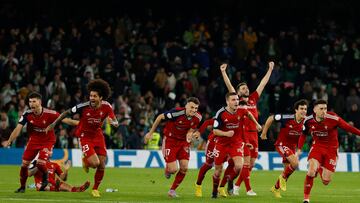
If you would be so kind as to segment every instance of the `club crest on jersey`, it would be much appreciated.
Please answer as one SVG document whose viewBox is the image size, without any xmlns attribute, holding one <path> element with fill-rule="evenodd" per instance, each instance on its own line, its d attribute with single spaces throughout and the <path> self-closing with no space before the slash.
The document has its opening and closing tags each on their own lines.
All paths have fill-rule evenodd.
<svg viewBox="0 0 360 203">
<path fill-rule="evenodd" d="M 293 128 L 293 126 L 291 125 L 289 125 L 289 128 Z"/>
<path fill-rule="evenodd" d="M 104 115 L 103 114 L 102 110 L 100 113 L 100 116 Z"/>
<path fill-rule="evenodd" d="M 192 126 L 194 123 L 192 121 L 190 125 Z"/>
<path fill-rule="evenodd" d="M 227 119 L 223 120 L 226 122 L 229 120 Z"/>
<path fill-rule="evenodd" d="M 87 113 L 86 116 L 90 116 L 90 113 Z"/>
<path fill-rule="evenodd" d="M 30 120 L 30 123 L 34 123 L 34 121 L 32 120 Z"/>
<path fill-rule="evenodd" d="M 237 118 L 239 121 L 241 119 L 239 115 Z"/>
<path fill-rule="evenodd" d="M 43 124 L 46 124 L 46 122 L 47 121 L 43 120 Z"/>
<path fill-rule="evenodd" d="M 180 120 L 179 123 L 180 124 L 184 123 Z"/>
<path fill-rule="evenodd" d="M 315 126 L 311 126 L 311 129 L 315 129 Z"/>
<path fill-rule="evenodd" d="M 327 131 L 328 128 L 329 127 L 325 125 L 324 127 Z"/>
</svg>

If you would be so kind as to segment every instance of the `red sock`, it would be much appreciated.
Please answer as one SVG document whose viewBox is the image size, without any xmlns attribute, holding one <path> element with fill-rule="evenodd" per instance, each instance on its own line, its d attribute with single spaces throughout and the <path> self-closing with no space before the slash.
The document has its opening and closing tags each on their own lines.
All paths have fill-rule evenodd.
<svg viewBox="0 0 360 203">
<path fill-rule="evenodd" d="M 104 174 L 104 170 L 97 169 L 95 173 L 94 179 L 94 183 L 93 190 L 97 190 L 103 178 Z"/>
<path fill-rule="evenodd" d="M 71 192 L 77 192 L 78 187 L 77 189 L 77 187 L 72 187 L 71 190 Z"/>
<path fill-rule="evenodd" d="M 288 178 L 295 170 L 291 165 L 289 165 L 286 167 L 285 168 L 283 172 L 282 175 L 285 179 L 289 179 Z"/>
<path fill-rule="evenodd" d="M 206 173 L 208 173 L 206 172 L 212 168 L 212 165 L 207 164 L 209 163 L 204 163 L 200 169 L 198 174 L 197 183 L 195 184 L 200 185 L 201 185 Z"/>
<path fill-rule="evenodd" d="M 225 171 L 222 179 L 220 185 L 220 187 L 224 187 L 226 184 L 228 180 L 231 180 L 229 179 L 235 175 L 232 174 L 236 173 L 234 171 L 234 167 L 230 165 L 229 164 Z"/>
<path fill-rule="evenodd" d="M 277 181 L 275 185 L 275 188 L 278 189 L 280 188 L 280 183 L 278 178 Z"/>
<path fill-rule="evenodd" d="M 185 173 L 184 173 L 179 170 L 175 177 L 175 179 L 171 187 L 171 190 L 175 190 L 180 184 L 183 180 L 185 176 Z"/>
<path fill-rule="evenodd" d="M 311 176 L 306 175 L 306 178 L 304 184 L 304 199 L 309 199 L 311 190 L 312 189 L 314 177 L 309 177 Z"/>
<path fill-rule="evenodd" d="M 216 193 L 217 195 L 219 183 L 220 181 L 220 177 L 218 176 L 213 175 L 213 193 L 214 195 Z"/>
<path fill-rule="evenodd" d="M 28 168 L 24 166 L 21 166 L 20 175 L 20 179 L 21 187 L 25 188 L 26 187 L 26 183 L 28 176 Z"/>
<path fill-rule="evenodd" d="M 244 166 L 242 170 L 244 171 L 244 175 L 243 180 L 245 184 L 246 190 L 247 191 L 251 190 L 250 181 L 250 167 L 248 165 L 244 165 Z"/>
</svg>

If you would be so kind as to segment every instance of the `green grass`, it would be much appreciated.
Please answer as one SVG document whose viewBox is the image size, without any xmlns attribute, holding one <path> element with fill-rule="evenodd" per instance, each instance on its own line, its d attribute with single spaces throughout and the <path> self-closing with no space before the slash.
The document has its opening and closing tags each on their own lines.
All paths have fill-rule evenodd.
<svg viewBox="0 0 360 203">
<path fill-rule="evenodd" d="M 33 189 L 27 189 L 25 194 L 17 194 L 13 191 L 19 187 L 19 166 L 0 166 L 0 173 L 3 174 L 0 180 L 0 202 L 90 202 L 177 202 L 264 202 L 268 203 L 275 202 L 302 202 L 303 196 L 303 183 L 306 173 L 297 171 L 292 175 L 288 183 L 287 191 L 282 193 L 283 199 L 275 199 L 269 191 L 276 178 L 281 173 L 278 171 L 255 171 L 252 175 L 252 186 L 259 196 L 253 197 L 248 197 L 245 195 L 244 188 L 241 188 L 241 195 L 236 197 L 220 198 L 215 200 L 210 198 L 212 183 L 212 178 L 213 170 L 209 171 L 203 184 L 203 193 L 204 197 L 200 198 L 194 197 L 194 183 L 196 179 L 198 170 L 190 170 L 184 181 L 177 190 L 177 194 L 181 197 L 174 199 L 167 198 L 167 192 L 173 180 L 173 176 L 170 180 L 164 178 L 162 169 L 135 169 L 113 168 L 107 168 L 105 174 L 104 180 L 100 186 L 100 190 L 102 194 L 101 198 L 95 199 L 90 196 L 90 189 L 83 193 L 49 192 L 37 192 Z M 354 203 L 360 202 L 360 173 L 348 173 L 336 172 L 332 182 L 327 186 L 322 185 L 318 177 L 315 181 L 311 196 L 311 202 L 334 203 Z M 93 181 L 94 169 L 88 174 L 84 173 L 81 168 L 71 168 L 69 172 L 68 183 L 78 185 L 87 180 Z M 119 192 L 108 193 L 104 192 L 106 188 L 117 188 Z M 33 183 L 33 178 L 29 178 L 27 184 Z"/>
</svg>

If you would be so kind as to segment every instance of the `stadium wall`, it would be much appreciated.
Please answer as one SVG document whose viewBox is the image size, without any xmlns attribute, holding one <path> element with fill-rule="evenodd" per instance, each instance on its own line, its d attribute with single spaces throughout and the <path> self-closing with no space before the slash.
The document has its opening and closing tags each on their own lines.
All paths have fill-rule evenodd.
<svg viewBox="0 0 360 203">
<path fill-rule="evenodd" d="M 161 151 L 139 150 L 116 150 L 108 149 L 108 156 L 107 167 L 132 168 L 163 168 L 165 164 Z M 255 166 L 255 170 L 282 170 L 282 159 L 277 152 L 259 152 L 259 156 Z M 360 153 L 339 153 L 339 158 L 336 171 L 351 172 L 360 172 Z M 74 167 L 81 167 L 81 158 L 82 154 L 80 149 L 54 149 L 54 151 L 52 159 L 57 162 L 61 162 L 68 159 L 72 161 Z M 16 148 L 0 148 L 0 165 L 21 165 L 22 154 L 24 149 Z M 192 151 L 189 164 L 189 168 L 194 169 L 200 168 L 205 160 L 205 155 L 204 151 Z M 300 159 L 299 170 L 303 171 L 307 169 L 307 153 L 302 153 Z"/>
</svg>

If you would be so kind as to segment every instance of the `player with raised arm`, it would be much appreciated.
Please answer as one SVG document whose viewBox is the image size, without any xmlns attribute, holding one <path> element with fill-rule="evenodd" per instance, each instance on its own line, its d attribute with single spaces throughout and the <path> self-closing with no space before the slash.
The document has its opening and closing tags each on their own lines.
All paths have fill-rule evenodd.
<svg viewBox="0 0 360 203">
<path fill-rule="evenodd" d="M 255 124 L 248 119 L 245 119 L 244 123 L 245 129 L 244 128 L 245 137 L 249 137 L 249 142 L 244 149 L 244 164 L 240 176 L 238 180 L 235 184 L 233 194 L 237 195 L 241 183 L 244 179 L 247 195 L 251 196 L 255 196 L 257 194 L 251 189 L 250 182 L 250 173 L 253 167 L 258 156 L 258 133 Z M 240 99 L 241 100 L 247 102 L 247 108 L 254 116 L 258 120 L 257 102 L 270 78 L 272 72 L 274 67 L 274 62 L 270 61 L 268 65 L 269 65 L 268 71 L 262 79 L 255 92 L 249 94 L 249 89 L 246 83 L 241 83 L 237 85 L 237 93 Z M 235 92 L 235 88 L 232 86 L 231 82 L 226 73 L 227 64 L 222 64 L 220 67 L 223 79 L 229 92 Z M 233 185 L 230 181 L 227 188 L 230 194 L 233 186 Z"/>
<path fill-rule="evenodd" d="M 43 178 L 42 184 L 39 190 L 44 190 L 48 183 L 47 180 L 48 174 L 46 166 L 46 162 L 48 161 L 49 153 L 51 153 L 56 140 L 55 134 L 53 130 L 49 131 L 45 131 L 45 128 L 57 118 L 60 114 L 55 111 L 42 107 L 42 97 L 39 93 L 35 92 L 31 92 L 27 97 L 27 104 L 29 105 L 30 109 L 24 112 L 20 118 L 18 123 L 16 127 L 12 132 L 6 144 L 8 147 L 19 136 L 24 126 L 27 125 L 27 133 L 29 137 L 29 140 L 25 148 L 22 159 L 22 163 L 20 173 L 20 187 L 14 192 L 19 193 L 24 193 L 25 191 L 26 182 L 28 175 L 28 167 L 32 160 L 39 154 L 38 160 L 36 164 L 37 168 L 41 171 L 43 175 L 42 180 Z M 64 119 L 63 122 L 69 125 L 77 125 L 78 121 L 70 119 Z"/>
<path fill-rule="evenodd" d="M 153 134 L 161 121 L 165 120 L 166 124 L 163 131 L 164 135 L 162 147 L 162 152 L 166 163 L 165 174 L 165 178 L 170 178 L 171 174 L 177 173 L 174 181 L 168 193 L 168 197 L 177 197 L 175 190 L 180 184 L 183 180 L 187 171 L 190 155 L 190 143 L 193 137 L 198 138 L 200 134 L 197 128 L 202 118 L 201 114 L 197 111 L 200 103 L 198 99 L 194 97 L 188 97 L 185 107 L 181 107 L 172 109 L 164 113 L 158 115 L 152 126 L 150 130 L 145 136 L 145 144 L 151 139 Z M 180 169 L 178 172 L 177 163 L 177 159 L 179 162 Z"/>
<path fill-rule="evenodd" d="M 71 161 L 69 160 L 67 161 L 66 161 L 62 170 L 60 165 L 54 162 L 48 161 L 46 162 L 46 166 L 48 170 L 49 175 L 48 178 L 48 182 L 49 184 L 45 187 L 44 191 L 55 191 L 76 192 L 83 192 L 89 187 L 90 183 L 91 182 L 87 181 L 82 185 L 77 187 L 75 186 L 70 185 L 64 181 L 67 181 L 68 171 L 71 165 Z M 43 174 L 42 173 L 36 166 L 36 164 L 37 160 L 33 160 L 30 165 L 28 172 L 29 177 L 34 176 L 35 184 L 37 191 L 39 191 L 42 184 L 42 178 Z"/>
<path fill-rule="evenodd" d="M 313 109 L 314 113 L 306 118 L 305 123 L 306 133 L 311 135 L 313 140 L 311 148 L 308 157 L 308 163 L 309 165 L 307 174 L 304 183 L 304 203 L 310 203 L 310 192 L 312 188 L 314 179 L 318 173 L 324 185 L 328 185 L 331 181 L 333 175 L 335 171 L 337 160 L 339 144 L 338 139 L 338 127 L 346 131 L 360 136 L 360 130 L 352 126 L 333 112 L 327 112 L 327 101 L 321 99 L 314 102 L 314 107 Z"/>
<path fill-rule="evenodd" d="M 304 121 L 306 116 L 308 104 L 306 100 L 303 99 L 298 101 L 294 104 L 294 108 L 295 114 L 277 114 L 269 116 L 266 121 L 261 135 L 261 140 L 266 140 L 268 130 L 273 122 L 279 122 L 281 125 L 279 134 L 275 143 L 275 148 L 283 159 L 284 169 L 282 173 L 278 178 L 276 183 L 271 189 L 275 197 L 281 198 L 280 189 L 286 192 L 286 183 L 290 175 L 295 171 L 298 166 L 299 162 L 299 156 L 306 137 L 303 133 L 304 127 Z"/>
<path fill-rule="evenodd" d="M 109 84 L 105 81 L 101 79 L 95 79 L 88 83 L 87 87 L 89 94 L 89 101 L 78 104 L 70 109 L 67 110 L 60 115 L 58 119 L 48 126 L 46 130 L 51 130 L 64 118 L 69 115 L 80 114 L 79 133 L 80 144 L 83 152 L 83 167 L 86 172 L 88 172 L 89 168 L 96 168 L 94 179 L 94 184 L 91 193 L 93 197 L 101 197 L 98 188 L 103 178 L 104 174 L 107 155 L 105 140 L 102 130 L 103 121 L 107 118 L 110 120 L 110 124 L 116 127 L 118 126 L 118 122 L 114 114 L 111 104 L 105 101 L 110 96 L 111 90 Z"/>
<path fill-rule="evenodd" d="M 227 106 L 220 109 L 216 114 L 213 128 L 213 132 L 216 137 L 216 143 L 213 151 L 214 157 L 215 167 L 215 171 L 213 177 L 213 185 L 212 198 L 217 198 L 218 194 L 223 197 L 227 196 L 223 185 L 219 185 L 224 162 L 231 158 L 234 163 L 233 172 L 228 179 L 232 180 L 238 175 L 242 167 L 243 163 L 243 150 L 244 146 L 247 141 L 243 134 L 244 123 L 243 122 L 245 117 L 249 117 L 252 122 L 254 122 L 258 129 L 262 129 L 252 114 L 244 108 L 239 108 L 239 98 L 236 92 L 228 92 L 225 97 Z"/>
</svg>

